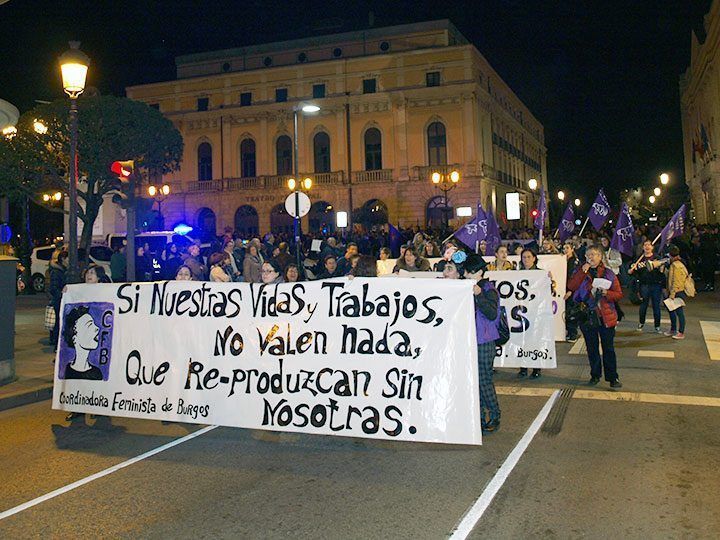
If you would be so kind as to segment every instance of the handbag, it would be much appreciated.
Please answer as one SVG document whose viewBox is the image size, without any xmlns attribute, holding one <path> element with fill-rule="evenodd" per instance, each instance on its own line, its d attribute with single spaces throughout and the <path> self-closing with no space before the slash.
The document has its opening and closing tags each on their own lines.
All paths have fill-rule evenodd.
<svg viewBox="0 0 720 540">
<path fill-rule="evenodd" d="M 507 318 L 506 310 L 504 306 L 500 306 L 500 311 L 498 315 L 497 324 L 497 328 L 499 336 L 495 341 L 495 346 L 503 346 L 509 341 L 510 337 L 510 333 L 509 326 Z"/>
<path fill-rule="evenodd" d="M 684 290 L 685 294 L 689 297 L 694 297 L 696 294 L 696 289 L 694 279 L 692 278 L 692 274 L 688 274 L 688 275 L 685 281 Z"/>
<path fill-rule="evenodd" d="M 579 326 L 587 322 L 589 318 L 589 311 L 588 305 L 584 302 L 571 302 L 566 305 L 565 318 L 566 323 L 569 323 L 573 325 Z"/>
<path fill-rule="evenodd" d="M 45 307 L 44 324 L 44 328 L 49 332 L 53 330 L 55 326 L 56 320 L 56 316 L 54 307 L 50 304 Z"/>
</svg>

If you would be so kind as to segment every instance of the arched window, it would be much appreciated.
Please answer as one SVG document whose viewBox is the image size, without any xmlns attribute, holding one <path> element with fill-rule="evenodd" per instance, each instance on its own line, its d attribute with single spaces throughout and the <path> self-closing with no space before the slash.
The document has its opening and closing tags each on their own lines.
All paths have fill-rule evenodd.
<svg viewBox="0 0 720 540">
<path fill-rule="evenodd" d="M 335 211 L 333 205 L 324 200 L 313 203 L 309 212 L 309 226 L 311 232 L 326 234 L 335 232 Z"/>
<path fill-rule="evenodd" d="M 207 180 L 213 180 L 212 167 L 212 148 L 210 144 L 205 141 L 198 146 L 197 154 L 198 152 L 198 180 L 202 181 Z"/>
<path fill-rule="evenodd" d="M 294 227 L 294 217 L 288 213 L 283 203 L 281 203 L 272 208 L 270 215 L 270 231 L 275 234 L 282 233 L 292 234 Z"/>
<path fill-rule="evenodd" d="M 319 173 L 331 172 L 330 161 L 330 140 L 328 134 L 324 132 L 320 132 L 315 135 L 313 140 L 314 156 L 314 172 Z"/>
<path fill-rule="evenodd" d="M 443 165 L 447 164 L 446 133 L 445 127 L 441 122 L 433 122 L 428 126 L 427 131 L 428 153 L 429 165 Z"/>
<path fill-rule="evenodd" d="M 277 175 L 288 175 L 293 174 L 293 156 L 292 141 L 290 137 L 286 135 L 281 135 L 276 142 L 276 153 Z"/>
<path fill-rule="evenodd" d="M 452 216 L 453 208 L 445 203 L 444 197 L 440 196 L 436 196 L 429 200 L 426 207 L 426 223 L 429 228 L 438 229 L 444 225 L 446 217 L 448 218 Z"/>
<path fill-rule="evenodd" d="M 365 170 L 378 170 L 382 169 L 382 143 L 380 131 L 376 128 L 371 128 L 366 131 L 364 136 L 365 152 Z"/>
<path fill-rule="evenodd" d="M 241 176 L 245 178 L 256 176 L 256 159 L 255 144 L 254 140 L 248 138 L 243 140 L 240 145 L 241 161 Z"/>
<path fill-rule="evenodd" d="M 197 224 L 199 231 L 200 240 L 205 241 L 213 239 L 216 237 L 216 217 L 214 212 L 211 208 L 203 207 L 198 213 Z"/>
<path fill-rule="evenodd" d="M 234 218 L 235 231 L 244 236 L 257 235 L 259 232 L 259 220 L 257 211 L 253 206 L 247 205 L 243 205 L 236 210 Z"/>
</svg>

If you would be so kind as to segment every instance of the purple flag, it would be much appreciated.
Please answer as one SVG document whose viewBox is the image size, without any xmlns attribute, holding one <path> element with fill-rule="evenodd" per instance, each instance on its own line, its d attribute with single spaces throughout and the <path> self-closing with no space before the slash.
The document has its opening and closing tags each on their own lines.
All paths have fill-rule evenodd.
<svg viewBox="0 0 720 540">
<path fill-rule="evenodd" d="M 617 250 L 623 254 L 629 256 L 633 256 L 633 248 L 634 228 L 628 206 L 623 202 L 616 228 L 611 239 L 610 247 Z"/>
<path fill-rule="evenodd" d="M 568 205 L 562 217 L 558 228 L 559 232 L 559 238 L 561 243 L 571 236 L 574 231 L 575 227 L 575 218 L 573 209 L 572 204 L 568 204 Z"/>
<path fill-rule="evenodd" d="M 544 227 L 545 222 L 547 213 L 547 203 L 545 194 L 544 189 L 541 189 L 540 199 L 538 204 L 537 211 L 537 215 L 535 219 L 534 224 L 535 228 L 542 230 Z"/>
<path fill-rule="evenodd" d="M 686 206 L 684 203 L 673 216 L 663 229 L 661 233 L 661 238 L 660 251 L 662 251 L 669 241 L 674 238 L 683 234 L 686 210 Z"/>
<path fill-rule="evenodd" d="M 492 212 L 488 211 L 486 215 L 487 217 L 487 230 L 486 243 L 487 243 L 486 254 L 494 254 L 496 249 L 501 243 L 501 237 L 498 224 Z"/>
<path fill-rule="evenodd" d="M 609 217 L 610 211 L 610 206 L 606 196 L 601 188 L 588 214 L 588 218 L 596 230 L 599 231 L 605 223 Z"/>
<path fill-rule="evenodd" d="M 454 237 L 466 245 L 474 250 L 477 243 L 486 239 L 488 226 L 487 225 L 487 216 L 479 203 L 477 209 L 477 213 L 475 217 L 456 231 Z"/>
<path fill-rule="evenodd" d="M 399 256 L 400 248 L 402 242 L 401 235 L 398 229 L 394 227 L 390 222 L 388 225 L 388 238 L 389 248 L 393 256 L 395 257 Z"/>
</svg>

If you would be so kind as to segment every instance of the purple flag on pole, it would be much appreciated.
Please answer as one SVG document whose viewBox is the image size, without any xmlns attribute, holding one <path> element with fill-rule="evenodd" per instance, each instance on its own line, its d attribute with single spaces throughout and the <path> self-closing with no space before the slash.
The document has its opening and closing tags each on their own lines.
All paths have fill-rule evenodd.
<svg viewBox="0 0 720 540">
<path fill-rule="evenodd" d="M 686 206 L 684 203 L 673 216 L 663 229 L 661 233 L 661 238 L 660 251 L 662 251 L 669 241 L 674 238 L 683 234 L 686 210 Z"/>
<path fill-rule="evenodd" d="M 617 250 L 623 254 L 629 256 L 633 256 L 633 248 L 634 228 L 629 210 L 627 204 L 623 202 L 617 224 L 611 240 L 610 247 Z"/>
<path fill-rule="evenodd" d="M 482 207 L 478 203 L 476 216 L 471 220 L 456 231 L 454 237 L 466 245 L 474 250 L 477 243 L 487 238 L 487 217 Z"/>
<path fill-rule="evenodd" d="M 496 249 L 501 243 L 501 237 L 499 227 L 495 218 L 492 212 L 488 211 L 486 215 L 487 217 L 487 230 L 486 241 L 487 245 L 486 250 L 486 254 L 494 254 Z"/>
<path fill-rule="evenodd" d="M 545 195 L 544 189 L 541 189 L 540 199 L 538 204 L 537 211 L 537 215 L 535 219 L 534 224 L 535 228 L 542 230 L 544 227 L 545 222 L 547 213 L 547 203 Z"/>
<path fill-rule="evenodd" d="M 573 209 L 571 203 L 569 203 L 561 219 L 559 226 L 559 236 L 560 242 L 565 242 L 565 240 L 571 236 L 574 231 L 575 225 L 575 218 Z"/>
<path fill-rule="evenodd" d="M 390 222 L 388 225 L 388 240 L 389 248 L 393 256 L 395 257 L 399 256 L 400 248 L 402 242 L 401 235 L 398 229 L 394 227 Z"/>
<path fill-rule="evenodd" d="M 610 206 L 606 196 L 601 188 L 588 214 L 588 217 L 594 228 L 599 232 L 609 217 L 610 211 Z"/>
</svg>

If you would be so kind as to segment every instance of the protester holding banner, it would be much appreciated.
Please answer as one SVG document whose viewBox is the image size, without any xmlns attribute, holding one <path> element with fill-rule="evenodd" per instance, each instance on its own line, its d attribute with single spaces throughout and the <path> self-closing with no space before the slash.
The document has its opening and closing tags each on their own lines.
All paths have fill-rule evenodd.
<svg viewBox="0 0 720 540">
<path fill-rule="evenodd" d="M 450 261 L 453 254 L 458 251 L 458 247 L 451 241 L 444 244 L 443 256 L 441 260 L 435 263 L 432 271 L 439 272 L 443 272 L 445 266 L 448 261 Z"/>
<path fill-rule="evenodd" d="M 267 284 L 274 284 L 283 283 L 282 270 L 279 264 L 274 259 L 270 259 L 265 261 L 262 265 L 261 269 L 261 273 L 262 283 Z"/>
<path fill-rule="evenodd" d="M 377 264 L 375 259 L 368 255 L 360 255 L 356 264 L 351 271 L 350 275 L 354 277 L 377 277 Z"/>
<path fill-rule="evenodd" d="M 639 260 L 630 267 L 629 274 L 637 275 L 640 285 L 640 294 L 642 301 L 639 310 L 639 322 L 637 327 L 637 331 L 642 332 L 645 323 L 648 304 L 652 302 L 655 332 L 659 334 L 661 330 L 660 324 L 661 316 L 662 289 L 665 284 L 665 278 L 663 274 L 664 269 L 664 265 L 654 254 L 654 248 L 653 244 L 650 240 L 646 240 L 643 244 L 643 254 Z"/>
<path fill-rule="evenodd" d="M 289 263 L 285 268 L 283 275 L 285 283 L 289 283 L 301 281 L 301 276 L 298 267 L 295 263 Z"/>
<path fill-rule="evenodd" d="M 409 272 L 428 272 L 432 270 L 429 262 L 427 259 L 418 256 L 414 248 L 408 247 L 402 258 L 398 259 L 397 263 L 393 270 L 393 273 L 399 273 L 400 270 L 405 270 Z"/>
<path fill-rule="evenodd" d="M 324 259 L 324 268 L 316 277 L 317 280 L 328 279 L 336 277 L 340 277 L 343 275 L 338 270 L 337 264 L 337 260 L 335 256 L 328 254 Z"/>
<path fill-rule="evenodd" d="M 230 263 L 230 256 L 225 252 L 216 252 L 211 255 L 208 262 L 211 267 L 209 277 L 209 281 L 214 282 L 231 282 L 232 278 L 226 271 L 226 267 L 228 267 Z"/>
<path fill-rule="evenodd" d="M 669 249 L 670 261 L 668 269 L 667 288 L 668 294 L 668 298 L 672 300 L 680 300 L 683 302 L 675 302 L 673 306 L 666 304 L 670 317 L 671 323 L 671 327 L 670 331 L 663 334 L 677 340 L 684 340 L 685 322 L 684 305 L 688 297 L 685 292 L 688 275 L 688 271 L 684 263 L 680 257 L 680 251 L 677 246 L 671 245 Z"/>
<path fill-rule="evenodd" d="M 185 265 L 179 266 L 175 275 L 175 280 L 184 281 L 190 281 L 194 280 L 192 272 L 189 267 Z"/>
<path fill-rule="evenodd" d="M 521 253 L 520 263 L 517 270 L 541 270 L 538 266 L 538 256 L 534 250 L 529 248 L 524 248 Z M 527 377 L 528 372 L 528 368 L 523 367 L 519 369 L 517 376 L 519 378 Z M 539 378 L 541 375 L 541 368 L 533 368 L 531 375 L 531 378 Z M 550 275 L 549 271 L 547 275 Z"/>
<path fill-rule="evenodd" d="M 492 433 L 500 427 L 500 410 L 493 381 L 493 366 L 496 350 L 495 341 L 499 336 L 497 324 L 500 307 L 499 295 L 492 282 L 482 277 L 487 264 L 481 256 L 473 254 L 468 255 L 458 250 L 446 264 L 443 270 L 443 277 L 447 279 L 471 279 L 478 280 L 473 289 L 475 302 L 475 319 L 478 359 L 478 370 L 480 397 L 482 429 L 483 433 Z"/>
<path fill-rule="evenodd" d="M 243 263 L 243 273 L 244 281 L 250 283 L 261 283 L 261 268 L 263 261 L 260 255 L 256 244 L 251 243 L 248 247 Z"/>
<path fill-rule="evenodd" d="M 508 250 L 507 246 L 503 245 L 498 245 L 495 250 L 495 260 L 488 265 L 488 271 L 505 271 L 514 269 L 513 263 L 507 260 L 508 254 Z"/>
<path fill-rule="evenodd" d="M 612 271 L 604 266 L 602 247 L 592 246 L 586 250 L 587 262 L 573 274 L 567 285 L 568 290 L 573 291 L 573 301 L 579 306 L 583 306 L 586 315 L 580 325 L 586 344 L 591 371 L 590 385 L 597 385 L 604 370 L 605 379 L 613 389 L 623 387 L 618 377 L 616 354 L 614 348 L 615 328 L 618 320 L 615 305 L 623 295 L 618 279 Z M 602 346 L 602 362 L 599 350 L 600 342 Z"/>
</svg>

